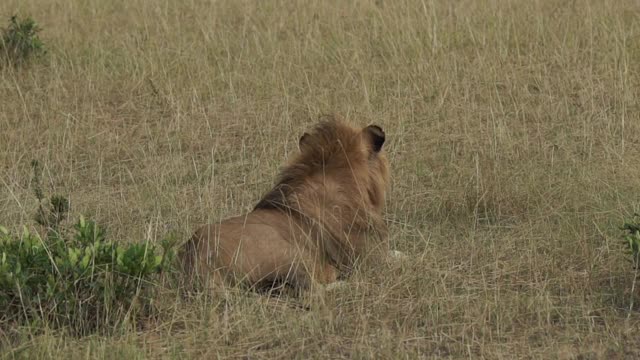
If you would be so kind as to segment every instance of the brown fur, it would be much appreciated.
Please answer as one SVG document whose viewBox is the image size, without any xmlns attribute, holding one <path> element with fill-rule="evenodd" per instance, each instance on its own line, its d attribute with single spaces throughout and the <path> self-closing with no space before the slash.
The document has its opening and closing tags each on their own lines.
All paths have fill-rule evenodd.
<svg viewBox="0 0 640 360">
<path fill-rule="evenodd" d="M 353 128 L 334 116 L 322 120 L 310 133 L 305 133 L 300 140 L 300 150 L 281 171 L 276 184 L 258 203 L 250 213 L 200 228 L 185 245 L 182 258 L 187 276 L 217 283 L 241 281 L 253 286 L 266 283 L 285 282 L 299 288 L 308 288 L 312 282 L 326 284 L 336 281 L 340 273 L 349 270 L 358 256 L 362 255 L 371 240 L 386 240 L 386 227 L 381 216 L 389 180 L 388 162 L 381 148 L 384 142 L 384 132 L 378 127 Z"/>
</svg>

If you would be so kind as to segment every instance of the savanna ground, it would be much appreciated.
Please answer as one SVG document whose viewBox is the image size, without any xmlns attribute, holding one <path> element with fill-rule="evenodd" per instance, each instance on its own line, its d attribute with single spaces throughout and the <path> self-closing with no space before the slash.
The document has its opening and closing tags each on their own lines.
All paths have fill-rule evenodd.
<svg viewBox="0 0 640 360">
<path fill-rule="evenodd" d="M 187 303 L 168 291 L 163 316 L 139 329 L 106 336 L 70 337 L 57 330 L 20 328 L 0 337 L 0 347 L 5 357 L 100 358 L 213 357 L 284 358 L 411 358 L 423 357 L 486 358 L 632 358 L 640 356 L 640 307 L 631 308 L 633 270 L 622 250 L 619 225 L 640 207 L 640 4 L 636 1 L 469 1 L 142 1 L 34 1 L 10 0 L 0 2 L 3 25 L 13 13 L 32 16 L 44 28 L 40 36 L 49 49 L 48 56 L 26 68 L 0 70 L 0 223 L 14 230 L 30 222 L 36 206 L 30 183 L 32 158 L 42 162 L 46 189 L 70 196 L 73 214 L 85 214 L 108 226 L 111 236 L 120 241 L 158 239 L 171 229 L 186 239 L 199 224 L 248 210 L 270 186 L 286 155 L 296 150 L 298 136 L 323 112 L 338 112 L 357 124 L 377 123 L 384 127 L 394 176 L 386 213 L 393 247 L 410 255 L 403 264 L 364 264 L 344 288 L 325 294 L 310 311 L 301 310 L 237 290 L 224 298 L 204 298 Z"/>
</svg>

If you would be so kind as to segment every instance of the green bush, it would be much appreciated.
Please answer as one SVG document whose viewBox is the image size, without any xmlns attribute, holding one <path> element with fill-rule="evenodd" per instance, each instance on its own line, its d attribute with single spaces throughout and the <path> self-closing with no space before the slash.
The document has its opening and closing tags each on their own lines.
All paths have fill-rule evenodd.
<svg viewBox="0 0 640 360">
<path fill-rule="evenodd" d="M 23 63 L 34 57 L 42 55 L 46 52 L 44 46 L 37 33 L 41 30 L 37 23 L 32 18 L 28 17 L 20 20 L 15 15 L 10 18 L 10 22 L 7 28 L 2 29 L 2 37 L 0 40 L 0 53 L 8 63 L 18 65 Z"/>
<path fill-rule="evenodd" d="M 107 240 L 105 230 L 93 222 L 80 217 L 69 238 L 53 231 L 44 239 L 25 228 L 20 236 L 11 235 L 4 227 L 0 227 L 0 318 L 9 322 L 25 324 L 41 320 L 54 327 L 68 326 L 74 331 L 82 334 L 94 331 L 98 328 L 109 328 L 127 320 L 128 315 L 141 315 L 150 310 L 154 293 L 154 282 L 162 269 L 170 263 L 173 254 L 170 241 L 166 240 L 159 246 L 147 242 L 123 245 Z"/>
<path fill-rule="evenodd" d="M 627 231 L 624 237 L 624 241 L 632 258 L 631 260 L 636 268 L 640 267 L 640 215 L 636 214 L 633 220 L 627 221 L 623 226 L 623 230 Z"/>
</svg>

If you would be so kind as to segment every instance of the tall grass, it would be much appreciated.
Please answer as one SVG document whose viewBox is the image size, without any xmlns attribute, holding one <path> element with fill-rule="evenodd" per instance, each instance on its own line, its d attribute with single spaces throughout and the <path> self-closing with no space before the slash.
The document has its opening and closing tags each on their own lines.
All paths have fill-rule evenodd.
<svg viewBox="0 0 640 360">
<path fill-rule="evenodd" d="M 640 209 L 640 125 L 638 99 L 640 84 L 640 8 L 635 1 L 353 1 L 65 1 L 7 1 L 0 3 L 0 15 L 25 14 L 37 20 L 49 56 L 27 69 L 0 69 L 0 224 L 25 224 L 37 207 L 28 184 L 31 158 L 42 159 L 44 183 L 57 193 L 68 194 L 74 209 L 108 226 L 113 240 L 160 239 L 170 228 L 186 239 L 198 224 L 248 210 L 271 184 L 280 163 L 295 148 L 298 137 L 320 112 L 338 112 L 360 124 L 375 122 L 386 130 L 394 181 L 386 210 L 393 246 L 411 256 L 405 263 L 362 266 L 345 288 L 324 295 L 309 312 L 240 291 L 186 302 L 175 298 L 166 299 L 166 314 L 136 333 L 78 339 L 47 329 L 18 328 L 0 336 L 0 346 L 7 357 L 191 357 L 408 358 L 433 356 L 507 358 L 639 357 L 640 313 L 629 305 L 634 275 L 620 241 L 622 222 Z"/>
</svg>

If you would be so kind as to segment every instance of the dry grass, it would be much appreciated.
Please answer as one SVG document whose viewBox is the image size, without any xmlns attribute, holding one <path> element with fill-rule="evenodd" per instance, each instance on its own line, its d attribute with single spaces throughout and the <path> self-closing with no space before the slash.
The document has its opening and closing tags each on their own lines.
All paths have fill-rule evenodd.
<svg viewBox="0 0 640 360">
<path fill-rule="evenodd" d="M 633 273 L 621 250 L 619 227 L 626 216 L 640 209 L 640 5 L 635 1 L 496 1 L 195 1 L 37 1 L 9 0 L 0 2 L 0 15 L 6 19 L 15 12 L 34 17 L 41 25 L 50 56 L 26 70 L 0 70 L 0 223 L 13 227 L 29 222 L 36 205 L 29 186 L 31 158 L 41 159 L 49 188 L 70 196 L 74 212 L 92 215 L 120 241 L 161 237 L 170 227 L 186 238 L 200 223 L 248 210 L 272 183 L 276 171 L 303 131 L 320 112 L 336 111 L 361 124 L 375 122 L 385 127 L 394 176 L 387 214 L 394 247 L 411 255 L 405 264 L 364 265 L 347 287 L 318 299 L 318 306 L 307 312 L 242 292 L 186 303 L 168 298 L 166 316 L 137 333 L 74 340 L 52 331 L 32 336 L 32 329 L 17 329 L 11 342 L 0 333 L 0 345 L 7 357 L 100 358 L 186 357 L 311 358 L 523 357 L 542 358 L 639 358 L 640 311 L 629 311 Z"/>
</svg>

